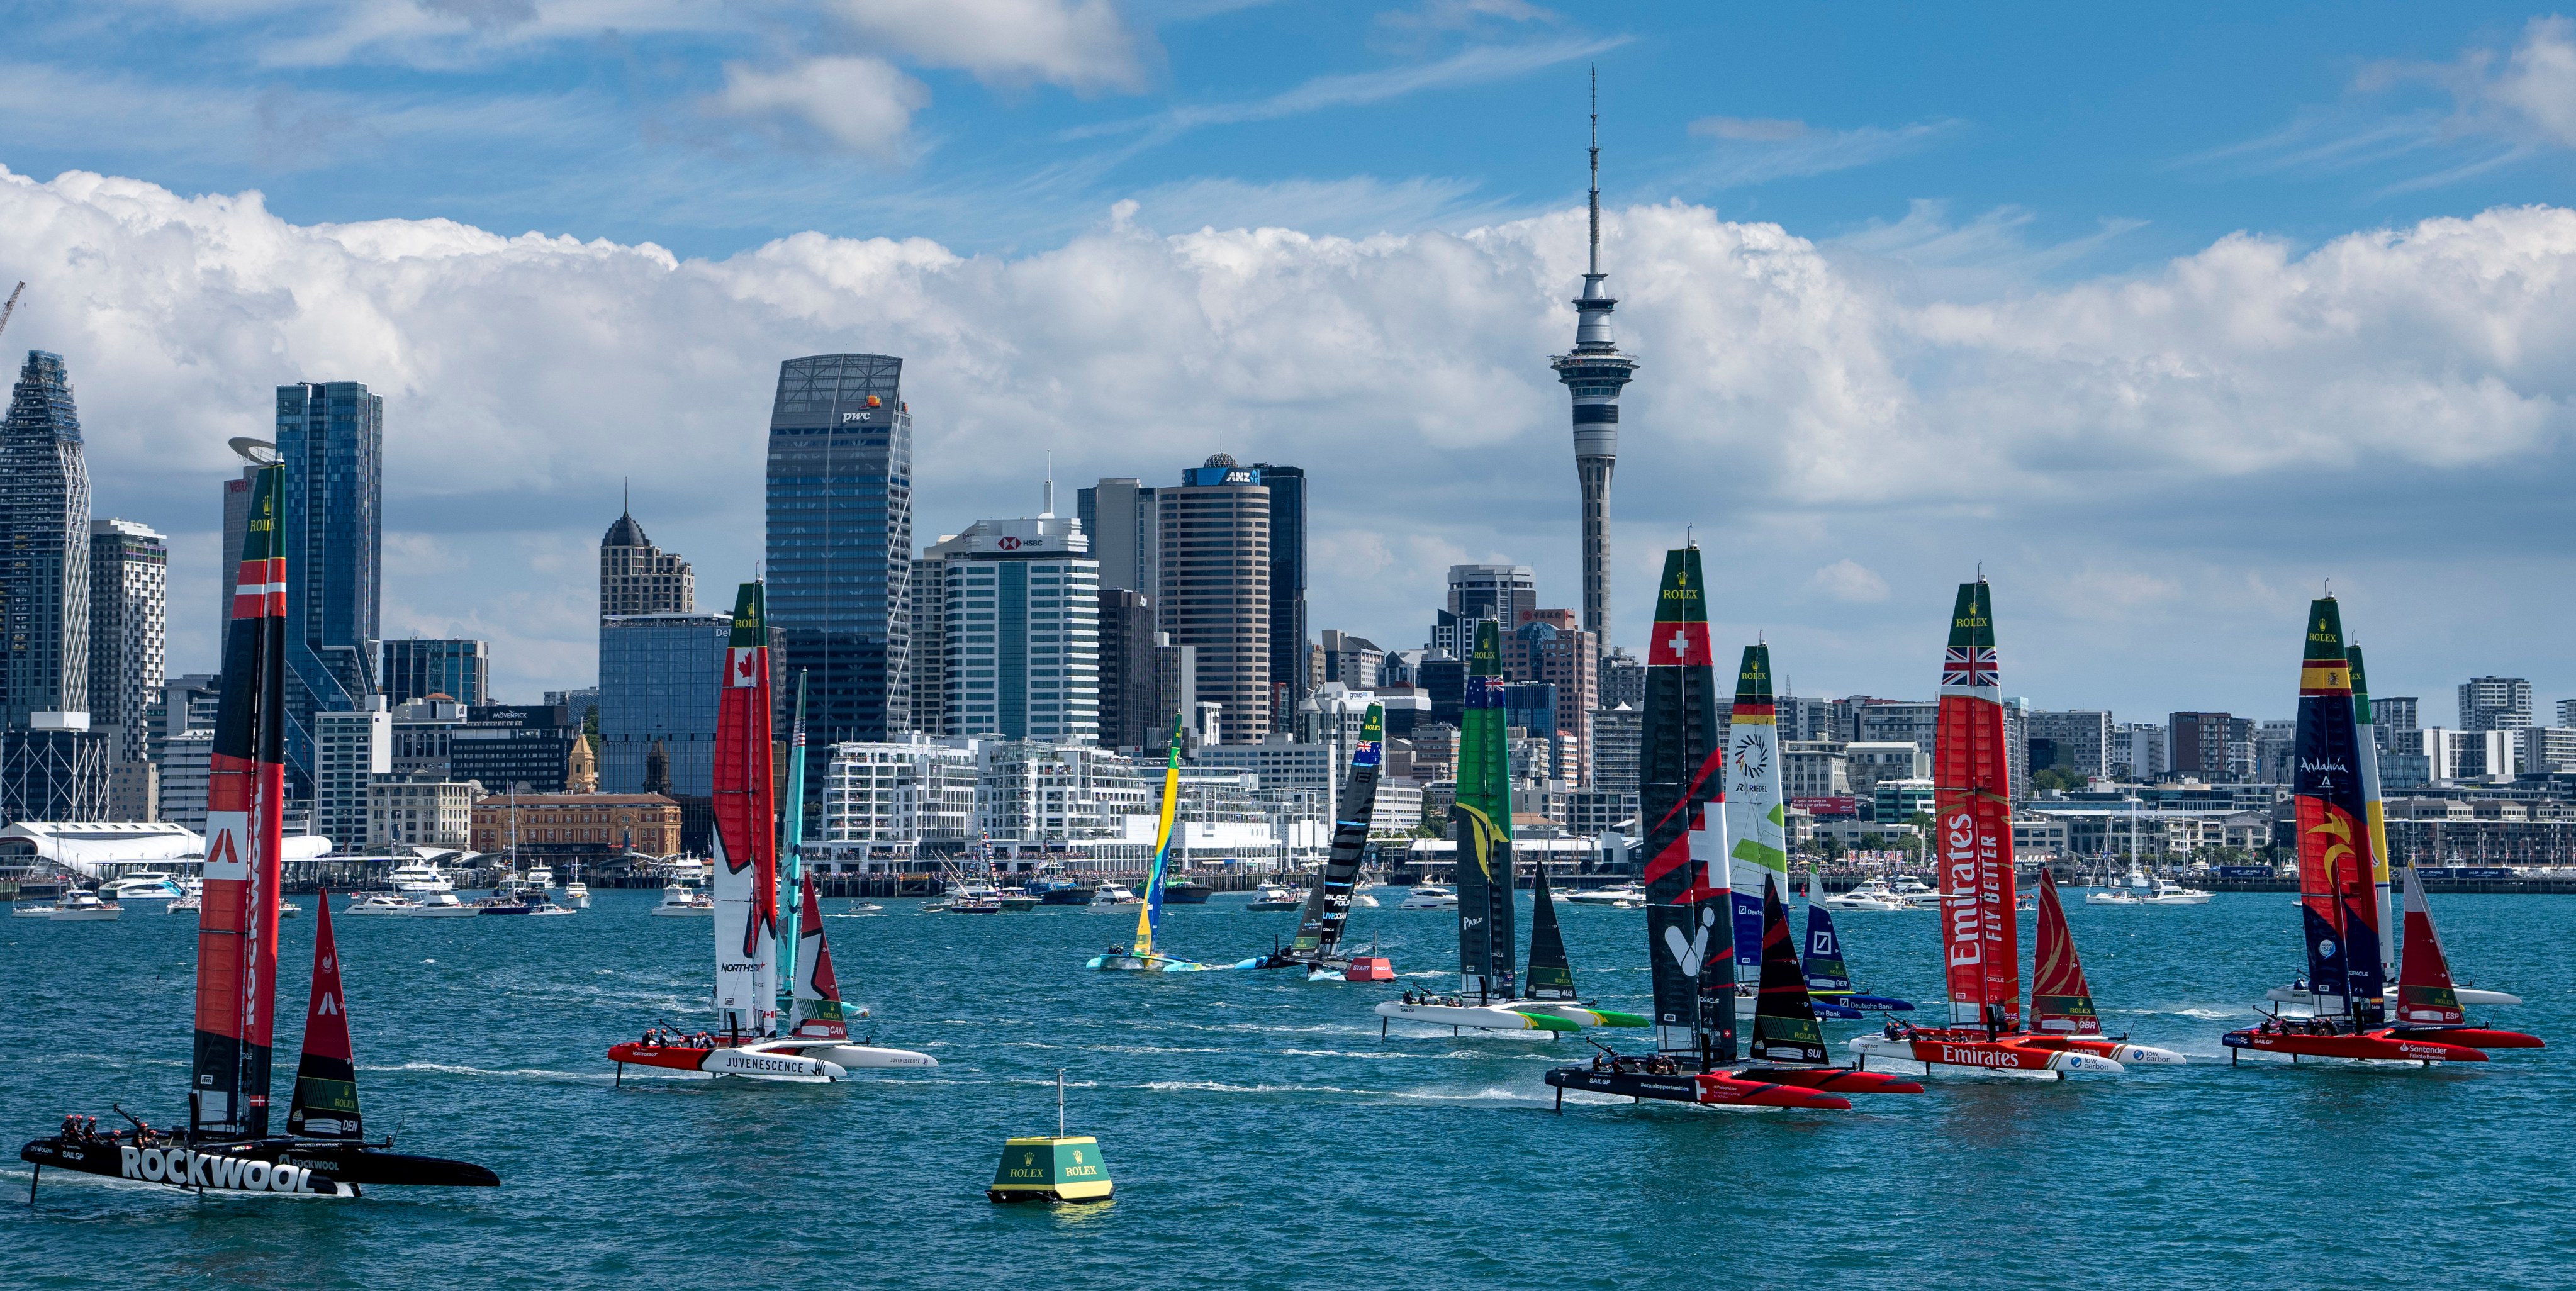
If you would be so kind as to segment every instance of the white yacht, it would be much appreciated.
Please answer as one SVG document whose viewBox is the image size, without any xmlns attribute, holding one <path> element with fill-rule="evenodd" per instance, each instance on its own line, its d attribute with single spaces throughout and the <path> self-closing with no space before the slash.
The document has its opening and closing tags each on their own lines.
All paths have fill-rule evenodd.
<svg viewBox="0 0 2576 1291">
<path fill-rule="evenodd" d="M 1259 885 L 1248 907 L 1252 911 L 1278 911 L 1298 909 L 1303 905 L 1303 899 L 1295 889 L 1279 883 L 1264 883 Z"/>
<path fill-rule="evenodd" d="M 2208 903 L 2212 896 L 2208 891 L 2188 888 L 2160 877 L 2153 878 L 2147 892 L 2140 896 L 2140 903 L 2146 905 L 2196 905 Z"/>
<path fill-rule="evenodd" d="M 396 893 L 381 892 L 366 892 L 355 895 L 344 909 L 344 915 L 405 915 L 413 912 L 419 904 Z"/>
<path fill-rule="evenodd" d="M 413 917 L 474 917 L 477 913 L 476 909 L 459 901 L 451 887 L 447 890 L 430 892 L 419 898 L 416 904 L 401 913 Z"/>
<path fill-rule="evenodd" d="M 1561 899 L 1570 904 L 1604 906 L 1625 909 L 1641 908 L 1645 903 L 1645 894 L 1642 888 L 1633 881 L 1598 888 L 1570 890 Z"/>
<path fill-rule="evenodd" d="M 158 900 L 175 900 L 185 895 L 184 888 L 169 875 L 151 871 L 137 871 L 103 883 L 98 892 L 107 900 L 118 902 Z"/>
<path fill-rule="evenodd" d="M 1422 910 L 1455 909 L 1458 905 L 1458 899 L 1453 889 L 1437 885 L 1421 884 L 1412 887 L 1398 909 Z"/>
<path fill-rule="evenodd" d="M 667 883 L 686 884 L 703 884 L 710 874 L 704 859 L 691 856 L 675 856 L 664 860 L 658 866 Z"/>
<path fill-rule="evenodd" d="M 1136 895 L 1128 886 L 1114 882 L 1101 884 L 1088 904 L 1094 908 L 1102 908 L 1142 904 L 1142 898 Z"/>
<path fill-rule="evenodd" d="M 1913 875 L 1897 875 L 1889 886 L 1889 891 L 1908 909 L 1938 909 L 1940 898 L 1938 891 Z"/>
<path fill-rule="evenodd" d="M 550 890 L 556 886 L 552 869 L 548 866 L 541 864 L 532 864 L 526 872 L 525 879 L 528 886 L 543 891 Z"/>
<path fill-rule="evenodd" d="M 66 894 L 47 911 L 45 917 L 57 921 L 112 921 L 121 917 L 122 910 L 118 905 L 101 901 L 96 893 L 85 891 L 74 891 Z"/>
<path fill-rule="evenodd" d="M 591 903 L 590 891 L 582 880 L 575 879 L 565 884 L 565 906 L 576 910 L 589 908 Z"/>
<path fill-rule="evenodd" d="M 414 859 L 396 867 L 389 876 L 395 892 L 417 899 L 433 893 L 453 893 L 455 886 L 453 880 L 436 866 L 426 861 Z"/>
<path fill-rule="evenodd" d="M 650 912 L 653 916 L 670 917 L 712 915 L 715 909 L 712 897 L 698 891 L 690 885 L 674 881 L 662 890 L 662 899 Z"/>
<path fill-rule="evenodd" d="M 1829 894 L 1822 899 L 1829 909 L 1837 911 L 1891 912 L 1913 908 L 1907 900 L 1896 893 L 1884 879 L 1875 877 L 1846 892 Z"/>
</svg>

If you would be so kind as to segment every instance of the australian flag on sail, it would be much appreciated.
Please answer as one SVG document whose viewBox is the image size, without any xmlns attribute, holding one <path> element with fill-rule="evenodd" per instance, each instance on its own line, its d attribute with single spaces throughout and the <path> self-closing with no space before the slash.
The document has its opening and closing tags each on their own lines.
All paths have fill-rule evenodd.
<svg viewBox="0 0 2576 1291">
<path fill-rule="evenodd" d="M 1945 687 L 1999 687 L 1999 675 L 1996 648 L 1986 647 L 1949 647 L 1946 652 L 1941 685 Z"/>
</svg>

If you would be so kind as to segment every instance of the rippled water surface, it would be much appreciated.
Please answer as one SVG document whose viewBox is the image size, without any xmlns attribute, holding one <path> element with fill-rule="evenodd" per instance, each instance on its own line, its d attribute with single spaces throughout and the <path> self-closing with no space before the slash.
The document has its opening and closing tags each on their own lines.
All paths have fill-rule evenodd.
<svg viewBox="0 0 2576 1291">
<path fill-rule="evenodd" d="M 0 1186 L 1 1278 L 4 1286 L 596 1286 L 670 1282 L 948 1287 L 1549 1287 L 1809 1285 L 1982 1286 L 2026 1278 L 2164 1286 L 2565 1284 L 2576 1257 L 2562 1192 L 2576 1152 L 2567 1070 L 2576 900 L 2544 897 L 2434 897 L 2460 976 L 2529 998 L 2491 1018 L 2563 1046 L 2436 1070 L 2227 1064 L 2218 1036 L 2299 966 L 2289 896 L 2221 896 L 2206 907 L 2071 910 L 2097 999 L 2114 1028 L 2193 1055 L 2194 1065 L 2058 1083 L 1963 1075 L 1842 1113 L 1734 1112 L 1592 1101 L 1553 1114 L 1543 1068 L 1587 1054 L 1575 1042 L 1380 1031 L 1369 1009 L 1388 989 L 1252 972 L 1165 976 L 1082 972 L 1080 962 L 1128 933 L 1130 916 L 1061 909 L 995 916 L 921 915 L 915 901 L 828 922 L 845 991 L 875 1011 L 881 1041 L 934 1054 L 938 1070 L 804 1088 L 649 1075 L 613 1088 L 604 1048 L 656 1021 L 703 1026 L 712 937 L 706 921 L 648 918 L 655 893 L 608 892 L 576 919 L 338 920 L 368 1126 L 408 1150 L 487 1163 L 505 1179 L 499 1190 L 378 1190 L 359 1202 L 197 1200 L 157 1189 L 49 1177 L 32 1210 L 15 1160 Z M 179 1109 L 188 1052 L 194 918 L 141 906 L 114 924 L 0 924 L 0 1131 L 16 1142 L 115 1098 L 159 1123 Z M 1056 1068 L 1067 1070 L 1073 1130 L 1099 1135 L 1119 1192 L 1106 1207 L 995 1207 L 982 1198 L 1005 1136 L 1053 1130 Z M 1839 919 L 1862 988 L 1927 1000 L 1939 985 L 1932 915 L 1855 913 Z M 1647 987 L 1641 912 L 1564 907 L 1560 914 L 1585 994 L 1642 1010 Z M 1247 913 L 1239 896 L 1172 910 L 1164 939 L 1175 954 L 1226 962 L 1267 949 L 1295 916 Z M 1396 911 L 1392 895 L 1353 921 L 1421 985 L 1451 980 L 1452 914 Z M 300 1027 L 312 920 L 288 924 L 281 1014 Z M 284 1103 L 295 1045 L 281 1035 L 277 1092 Z"/>
</svg>

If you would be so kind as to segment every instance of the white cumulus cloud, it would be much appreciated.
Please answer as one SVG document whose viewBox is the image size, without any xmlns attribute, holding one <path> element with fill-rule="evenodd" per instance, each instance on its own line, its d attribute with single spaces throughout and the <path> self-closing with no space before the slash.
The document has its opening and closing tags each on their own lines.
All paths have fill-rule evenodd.
<svg viewBox="0 0 2576 1291">
<path fill-rule="evenodd" d="M 835 56 L 806 59 L 772 71 L 741 62 L 725 66 L 726 86 L 706 101 L 710 109 L 720 114 L 762 121 L 790 120 L 813 129 L 838 147 L 880 159 L 896 157 L 908 133 L 912 116 L 930 102 L 927 88 L 880 58 Z"/>
<path fill-rule="evenodd" d="M 988 83 L 1005 85 L 1052 84 L 1082 92 L 1143 89 L 1146 80 L 1140 40 L 1108 0 L 839 0 L 839 18 L 862 37 L 891 46 L 926 66 L 962 68 Z"/>
</svg>

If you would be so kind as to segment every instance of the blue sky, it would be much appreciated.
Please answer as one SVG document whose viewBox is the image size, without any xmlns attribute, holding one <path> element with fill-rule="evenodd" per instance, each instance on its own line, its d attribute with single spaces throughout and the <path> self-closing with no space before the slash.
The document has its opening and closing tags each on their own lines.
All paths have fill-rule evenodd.
<svg viewBox="0 0 2576 1291">
<path fill-rule="evenodd" d="M 2027 605 L 2018 688 L 2047 705 L 2288 713 L 2288 638 L 2306 589 L 2335 576 L 2386 689 L 2440 696 L 2470 672 L 2528 672 L 2553 695 L 2572 613 L 2530 593 L 2567 575 L 2566 488 L 2567 193 L 2576 138 L 2576 28 L 2544 11 L 2472 4 L 2155 7 L 1549 6 L 1498 0 L 1381 5 L 862 0 L 762 7 L 632 0 L 110 0 L 14 13 L 0 132 L 0 265 L 35 284 L 8 341 L 63 350 L 83 391 L 101 507 L 170 530 L 208 612 L 174 616 L 174 663 L 212 660 L 211 491 L 223 433 L 254 432 L 267 385 L 298 378 L 367 380 L 389 393 L 389 631 L 491 635 L 505 692 L 588 681 L 587 553 L 632 474 L 641 518 L 713 588 L 747 575 L 758 550 L 758 426 L 778 358 L 845 347 L 910 354 L 924 432 L 923 536 L 1028 505 L 1045 452 L 1066 488 L 1098 473 L 1165 478 L 1209 451 L 1303 461 L 1319 473 L 1318 556 L 1355 574 L 1317 587 L 1315 622 L 1413 646 L 1450 558 L 1537 564 L 1546 601 L 1573 604 L 1572 474 L 1545 354 L 1570 338 L 1587 69 L 1598 66 L 1621 339 L 1640 357 L 1617 505 L 1623 607 L 1641 619 L 1656 550 L 1689 524 L 1744 572 L 1727 630 L 1766 631 L 1808 690 L 1923 693 L 1949 587 L 1986 559 L 2006 622 Z"/>
</svg>

